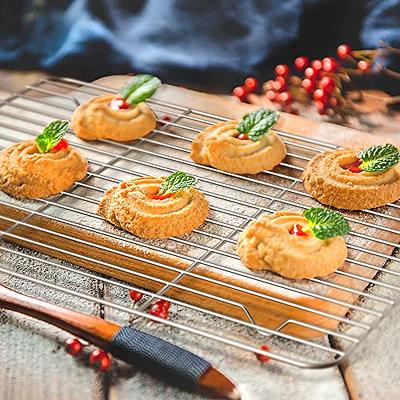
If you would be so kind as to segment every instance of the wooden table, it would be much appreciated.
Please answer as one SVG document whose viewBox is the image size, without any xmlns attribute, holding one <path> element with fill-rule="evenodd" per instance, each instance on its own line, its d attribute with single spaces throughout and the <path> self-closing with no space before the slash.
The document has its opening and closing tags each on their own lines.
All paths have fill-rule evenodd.
<svg viewBox="0 0 400 400">
<path fill-rule="evenodd" d="M 254 355 L 230 348 L 224 348 L 204 339 L 195 338 L 164 326 L 151 326 L 161 335 L 188 348 L 196 348 L 196 352 L 204 356 L 238 382 L 243 393 L 243 399 L 295 399 L 299 400 L 322 399 L 400 399 L 400 344 L 396 337 L 400 322 L 398 305 L 350 358 L 345 365 L 324 370 L 301 370 L 274 362 L 263 366 L 255 360 Z M 45 399 L 112 399 L 192 399 L 201 398 L 167 386 L 141 372 L 115 361 L 109 372 L 98 373 L 65 353 L 62 344 L 68 334 L 57 329 L 14 313 L 0 310 L 0 357 L 2 361 L 0 369 L 0 400 Z M 309 120 L 296 116 L 285 115 L 283 128 L 290 132 L 301 134 L 340 144 L 385 142 L 387 138 L 329 124 Z M 27 268 L 35 267 L 38 275 L 44 274 L 59 283 L 111 300 L 122 295 L 118 293 L 90 278 L 84 279 L 76 274 L 56 271 L 32 261 L 16 262 L 13 257 L 2 257 L 0 262 L 21 273 Z M 237 107 L 228 99 L 171 87 L 164 87 L 157 96 L 163 99 L 227 116 L 240 116 L 248 105 Z M 23 286 L 25 291 L 60 304 L 95 315 L 101 313 L 98 305 L 48 290 L 36 285 L 12 279 L 13 287 Z M 105 307 L 104 317 L 112 320 L 120 317 L 116 311 Z M 121 80 L 117 77 L 106 81 L 110 87 Z M 190 312 L 182 310 L 181 318 L 191 318 Z M 0 275 L 0 279 L 7 284 L 10 278 Z M 385 289 L 373 288 L 379 294 Z M 385 281 L 390 282 L 386 275 Z"/>
</svg>

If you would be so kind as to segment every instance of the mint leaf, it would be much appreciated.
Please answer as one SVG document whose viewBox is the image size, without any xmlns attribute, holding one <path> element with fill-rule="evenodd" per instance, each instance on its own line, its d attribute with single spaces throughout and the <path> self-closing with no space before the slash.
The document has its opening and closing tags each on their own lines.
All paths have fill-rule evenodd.
<svg viewBox="0 0 400 400">
<path fill-rule="evenodd" d="M 137 104 L 142 102 L 151 97 L 161 85 L 161 80 L 156 77 L 152 77 L 140 85 L 133 90 L 129 95 L 126 100 L 129 104 Z"/>
<path fill-rule="evenodd" d="M 152 75 L 146 74 L 138 74 L 129 79 L 124 85 L 119 92 L 120 97 L 124 99 L 127 99 L 131 93 L 132 93 L 141 86 L 152 79 L 153 77 Z"/>
<path fill-rule="evenodd" d="M 320 208 L 311 208 L 304 210 L 303 214 L 308 222 L 308 226 L 313 233 L 315 237 L 322 240 L 338 236 L 342 236 L 347 234 L 350 230 L 349 224 L 345 218 L 339 213 L 328 209 Z"/>
<path fill-rule="evenodd" d="M 269 133 L 270 130 L 276 123 L 278 121 L 279 115 L 276 111 L 268 109 L 259 109 L 247 114 L 246 114 L 238 124 L 237 131 L 241 134 L 247 134 L 249 138 L 253 141 L 257 141 L 261 139 L 261 137 Z"/>
<path fill-rule="evenodd" d="M 60 142 L 69 127 L 69 122 L 64 120 L 55 120 L 46 126 L 42 132 L 42 133 L 37 136 L 35 140 L 38 149 L 40 153 L 47 153 L 55 146 Z"/>
<path fill-rule="evenodd" d="M 365 149 L 358 153 L 358 158 L 362 160 L 362 164 L 360 166 L 361 169 L 366 172 L 382 172 L 386 171 L 396 165 L 400 162 L 400 150 L 395 146 L 391 144 L 387 144 L 383 145 L 377 145 L 371 146 Z"/>
<path fill-rule="evenodd" d="M 165 180 L 160 187 L 159 192 L 160 195 L 164 195 L 170 193 L 174 193 L 189 187 L 194 186 L 197 182 L 197 178 L 183 172 L 178 171 L 168 176 Z"/>
</svg>

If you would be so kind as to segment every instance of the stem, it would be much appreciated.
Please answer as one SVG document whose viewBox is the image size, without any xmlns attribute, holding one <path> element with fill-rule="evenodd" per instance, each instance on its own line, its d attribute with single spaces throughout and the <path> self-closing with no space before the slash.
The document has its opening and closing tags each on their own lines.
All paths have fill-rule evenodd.
<svg viewBox="0 0 400 400">
<path fill-rule="evenodd" d="M 390 105 L 398 103 L 400 103 L 400 95 L 396 95 L 398 96 L 392 96 L 385 100 L 386 104 L 386 105 Z"/>
<path fill-rule="evenodd" d="M 400 73 L 398 72 L 383 66 L 382 65 L 381 71 L 387 75 L 391 77 L 396 79 L 400 79 Z"/>
</svg>

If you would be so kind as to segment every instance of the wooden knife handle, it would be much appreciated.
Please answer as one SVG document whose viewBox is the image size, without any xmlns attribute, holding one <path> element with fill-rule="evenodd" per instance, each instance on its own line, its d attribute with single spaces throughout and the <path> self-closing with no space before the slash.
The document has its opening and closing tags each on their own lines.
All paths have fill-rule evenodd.
<svg viewBox="0 0 400 400">
<path fill-rule="evenodd" d="M 189 390 L 196 390 L 215 397 L 233 400 L 240 400 L 240 393 L 234 384 L 226 377 L 217 370 L 207 361 L 190 352 L 154 336 L 127 326 L 123 327 L 96 317 L 69 310 L 19 293 L 0 285 L 0 307 L 27 315 L 49 323 L 69 332 L 105 349 L 121 359 L 133 364 L 138 364 L 151 373 L 163 379 L 168 378 L 167 382 L 183 387 Z"/>
<path fill-rule="evenodd" d="M 87 315 L 60 307 L 19 293 L 0 285 L 0 307 L 27 315 L 49 323 L 84 339 L 100 347 L 106 347 L 114 335 L 120 330 L 121 326 L 104 320 L 98 317 Z"/>
</svg>

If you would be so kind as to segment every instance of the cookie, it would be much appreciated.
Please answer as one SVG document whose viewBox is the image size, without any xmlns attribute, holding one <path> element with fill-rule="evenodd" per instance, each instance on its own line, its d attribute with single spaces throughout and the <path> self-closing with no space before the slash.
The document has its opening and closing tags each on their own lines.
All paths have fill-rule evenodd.
<svg viewBox="0 0 400 400">
<path fill-rule="evenodd" d="M 116 99 L 113 94 L 109 94 L 90 99 L 78 107 L 74 112 L 71 118 L 72 128 L 78 137 L 88 140 L 107 139 L 118 141 L 130 141 L 145 136 L 156 127 L 156 120 L 155 116 L 148 106 L 144 102 L 122 109 L 111 107 L 111 102 Z"/>
<path fill-rule="evenodd" d="M 209 213 L 209 207 L 208 202 L 202 193 L 192 187 L 164 196 L 158 195 L 161 186 L 167 178 L 163 177 L 154 178 L 150 176 L 124 182 L 106 191 L 98 207 L 97 213 L 113 224 L 139 237 L 146 238 L 165 238 L 179 236 L 189 233 L 203 224 Z"/>
<path fill-rule="evenodd" d="M 82 179 L 86 176 L 88 166 L 86 158 L 80 151 L 69 145 L 57 152 L 40 153 L 34 140 L 28 140 L 14 145 L 0 152 L 0 189 L 12 196 L 18 198 L 26 198 L 31 199 L 42 198 L 58 194 L 73 185 L 73 183 Z"/>
<path fill-rule="evenodd" d="M 240 174 L 255 174 L 267 170 L 271 170 L 285 158 L 286 154 L 286 148 L 279 136 L 272 132 L 256 141 L 240 139 L 237 129 L 238 123 L 235 121 L 221 122 L 207 128 L 196 137 L 192 144 L 191 158 L 197 163 L 205 165 L 210 165 L 223 171 Z"/>
<path fill-rule="evenodd" d="M 384 171 L 376 172 L 369 172 L 361 170 L 357 165 L 361 163 L 357 155 L 362 149 L 360 148 L 349 148 L 325 152 L 317 155 L 310 160 L 303 173 L 303 181 L 305 189 L 317 200 L 322 203 L 328 205 L 341 209 L 356 210 L 368 209 L 382 206 L 400 199 L 400 165 L 396 165 Z"/>
<path fill-rule="evenodd" d="M 287 278 L 296 279 L 311 278 L 325 276 L 333 272 L 344 263 L 347 253 L 347 248 L 342 235 L 323 240 L 317 238 L 309 231 L 300 235 L 294 233 L 293 228 L 300 229 L 307 225 L 307 221 L 301 213 L 293 211 L 283 211 L 272 214 L 264 214 L 249 224 L 238 238 L 237 252 L 244 265 L 253 270 L 269 270 Z"/>
</svg>

